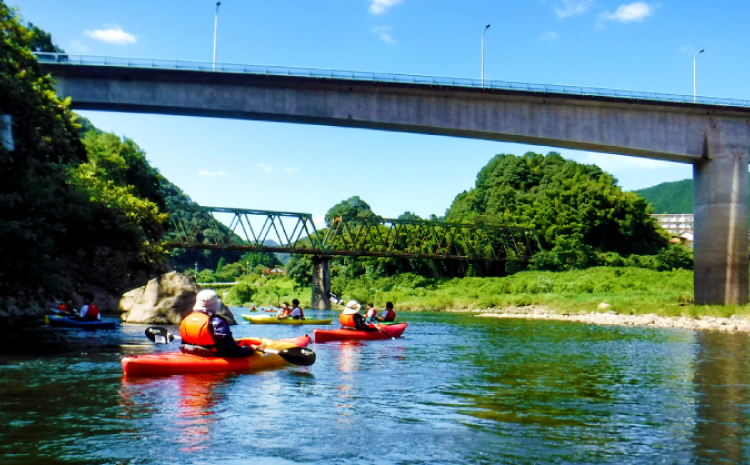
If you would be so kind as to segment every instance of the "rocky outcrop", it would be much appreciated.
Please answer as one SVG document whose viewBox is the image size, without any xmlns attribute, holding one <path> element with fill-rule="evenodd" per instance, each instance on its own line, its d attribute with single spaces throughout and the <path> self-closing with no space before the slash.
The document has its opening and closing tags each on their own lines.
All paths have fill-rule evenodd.
<svg viewBox="0 0 750 465">
<path fill-rule="evenodd" d="M 124 294 L 121 299 L 119 305 L 123 321 L 127 323 L 179 325 L 183 318 L 192 311 L 195 301 L 196 293 L 201 290 L 192 277 L 175 272 L 171 272 L 150 280 L 145 286 L 134 289 Z M 218 313 L 228 317 L 232 324 L 237 324 L 231 312 L 225 305 Z"/>
</svg>

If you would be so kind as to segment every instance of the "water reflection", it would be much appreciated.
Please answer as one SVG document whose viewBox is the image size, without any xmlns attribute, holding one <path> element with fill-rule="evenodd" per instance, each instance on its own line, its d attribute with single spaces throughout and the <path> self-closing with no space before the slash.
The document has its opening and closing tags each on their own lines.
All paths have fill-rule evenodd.
<svg viewBox="0 0 750 465">
<path fill-rule="evenodd" d="M 165 429 L 172 432 L 173 440 L 182 446 L 178 449 L 182 452 L 199 452 L 210 446 L 211 442 L 212 429 L 218 418 L 216 409 L 226 398 L 225 392 L 231 384 L 233 377 L 227 374 L 190 374 L 160 378 L 133 378 L 123 377 L 122 386 L 120 392 L 121 404 L 126 415 L 135 418 L 149 413 L 153 415 L 166 415 L 170 423 Z"/>
<path fill-rule="evenodd" d="M 709 463 L 747 463 L 748 459 L 746 448 L 748 433 L 748 381 L 748 349 L 750 345 L 750 338 L 744 334 L 731 335 L 704 331 L 697 336 L 699 348 L 696 355 L 694 384 L 697 392 L 696 401 L 697 423 L 695 427 L 694 442 L 697 456 Z"/>
</svg>

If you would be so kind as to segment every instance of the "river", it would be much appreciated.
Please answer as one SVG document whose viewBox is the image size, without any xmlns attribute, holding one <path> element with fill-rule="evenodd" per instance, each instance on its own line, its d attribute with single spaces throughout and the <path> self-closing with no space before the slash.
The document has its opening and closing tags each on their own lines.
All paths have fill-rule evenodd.
<svg viewBox="0 0 750 465">
<path fill-rule="evenodd" d="M 119 360 L 124 355 L 176 350 L 177 344 L 154 346 L 143 336 L 144 326 L 124 325 L 114 332 L 43 328 L 18 336 L 4 332 L 0 338 L 0 464 L 72 463 L 106 464 L 295 464 L 541 464 L 582 463 L 653 464 L 750 463 L 748 335 L 666 329 L 596 326 L 565 322 L 479 318 L 457 313 L 401 313 L 398 317 L 410 323 L 404 337 L 398 340 L 313 344 L 318 360 L 312 367 L 289 367 L 252 374 L 190 375 L 155 378 L 124 378 Z M 305 326 L 248 325 L 233 326 L 235 336 L 290 337 L 313 331 Z M 331 312 L 307 312 L 309 316 L 336 316 Z M 235 316 L 247 310 L 234 308 Z"/>
</svg>

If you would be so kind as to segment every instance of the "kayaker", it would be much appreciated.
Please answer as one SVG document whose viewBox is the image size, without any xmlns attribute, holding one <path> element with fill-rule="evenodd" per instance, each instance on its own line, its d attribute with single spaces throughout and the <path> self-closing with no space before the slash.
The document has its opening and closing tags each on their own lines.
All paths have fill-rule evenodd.
<svg viewBox="0 0 750 465">
<path fill-rule="evenodd" d="M 89 293 L 84 295 L 85 299 L 84 302 L 84 306 L 82 307 L 79 315 L 81 319 L 92 321 L 93 320 L 101 320 L 101 313 L 98 307 L 93 303 L 94 299 L 94 295 Z"/>
<path fill-rule="evenodd" d="M 214 290 L 202 290 L 197 294 L 193 312 L 185 317 L 180 326 L 180 333 L 183 344 L 180 351 L 190 354 L 204 356 L 237 357 L 244 357 L 252 355 L 256 352 L 252 347 L 240 346 L 233 338 L 229 325 L 229 321 L 216 312 L 221 309 L 222 304 Z"/>
<path fill-rule="evenodd" d="M 61 314 L 65 316 L 77 316 L 75 309 L 74 311 L 73 303 L 72 299 L 67 299 L 66 301 L 57 306 L 57 311 Z"/>
<path fill-rule="evenodd" d="M 300 307 L 300 303 L 298 299 L 293 299 L 292 304 L 292 310 L 290 314 L 293 320 L 303 320 L 305 319 L 303 309 Z"/>
<path fill-rule="evenodd" d="M 384 311 L 381 316 L 376 316 L 376 319 L 383 322 L 394 322 L 396 317 L 395 311 L 394 310 L 394 306 L 392 302 L 387 302 L 386 307 Z"/>
<path fill-rule="evenodd" d="M 358 302 L 351 300 L 346 305 L 339 319 L 343 327 L 348 329 L 369 330 L 368 326 L 365 324 L 364 317 L 359 313 L 361 306 Z"/>
<path fill-rule="evenodd" d="M 287 318 L 292 315 L 292 310 L 289 303 L 285 301 L 282 305 L 281 310 L 279 311 L 277 316 L 282 319 Z"/>
<path fill-rule="evenodd" d="M 368 325 L 372 325 L 377 323 L 378 322 L 377 317 L 377 312 L 372 303 L 371 303 L 367 305 L 367 309 L 365 317 L 365 324 Z"/>
</svg>

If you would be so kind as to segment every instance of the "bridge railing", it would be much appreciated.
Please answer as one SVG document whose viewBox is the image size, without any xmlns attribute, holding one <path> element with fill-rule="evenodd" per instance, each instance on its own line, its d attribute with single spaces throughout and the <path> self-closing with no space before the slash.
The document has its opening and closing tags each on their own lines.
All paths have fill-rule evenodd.
<svg viewBox="0 0 750 465">
<path fill-rule="evenodd" d="M 750 107 L 750 100 L 718 97 L 685 95 L 579 86 L 525 83 L 496 80 L 485 80 L 470 78 L 399 74 L 358 71 L 279 66 L 200 62 L 176 60 L 62 54 L 45 52 L 34 52 L 39 62 L 70 65 L 109 66 L 135 68 L 150 68 L 261 75 L 312 77 L 316 78 L 345 79 L 373 82 L 417 84 L 426 85 L 497 89 L 549 94 L 606 97 L 635 100 L 702 104 L 718 106 L 743 107 Z"/>
<path fill-rule="evenodd" d="M 450 223 L 434 221 L 414 221 L 382 218 L 375 216 L 367 218 L 341 217 L 333 219 L 328 227 L 318 230 L 311 214 L 184 205 L 178 206 L 171 216 L 173 227 L 168 240 L 162 245 L 166 248 L 186 248 L 240 250 L 252 252 L 275 252 L 322 256 L 364 256 L 495 262 L 515 261 L 528 263 L 541 248 L 537 235 L 533 229 Z"/>
</svg>

